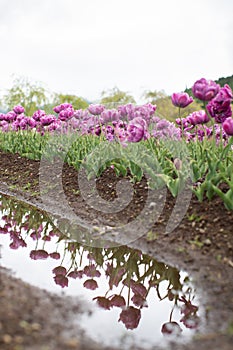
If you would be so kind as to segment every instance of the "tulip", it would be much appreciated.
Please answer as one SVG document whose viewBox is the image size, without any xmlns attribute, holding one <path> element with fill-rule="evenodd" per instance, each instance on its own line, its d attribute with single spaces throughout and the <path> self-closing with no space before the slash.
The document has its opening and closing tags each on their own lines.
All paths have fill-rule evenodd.
<svg viewBox="0 0 233 350">
<path fill-rule="evenodd" d="M 205 112 L 204 110 L 199 110 L 201 111 L 196 111 L 190 114 L 186 119 L 186 121 L 192 125 L 203 124 L 209 122 L 210 118 L 208 116 Z"/>
<path fill-rule="evenodd" d="M 45 111 L 43 110 L 37 110 L 32 116 L 32 118 L 36 121 L 40 121 L 41 118 L 46 115 Z"/>
<path fill-rule="evenodd" d="M 229 85 L 225 84 L 223 88 L 221 88 L 217 94 L 214 99 L 213 99 L 208 103 L 206 107 L 210 115 L 214 118 L 217 123 L 223 123 L 227 118 L 232 116 L 231 103 L 233 96 L 232 91 Z"/>
<path fill-rule="evenodd" d="M 193 102 L 193 98 L 188 95 L 187 93 L 183 92 L 179 93 L 173 93 L 171 97 L 173 105 L 180 108 L 183 108 L 187 106 Z"/>
<path fill-rule="evenodd" d="M 13 110 L 16 114 L 19 114 L 24 113 L 25 110 L 23 106 L 19 105 L 18 105 L 14 107 Z"/>
<path fill-rule="evenodd" d="M 40 122 L 43 126 L 47 126 L 54 122 L 56 119 L 54 115 L 45 115 L 41 117 Z"/>
<path fill-rule="evenodd" d="M 220 85 L 211 80 L 206 80 L 205 78 L 201 78 L 195 82 L 192 88 L 193 95 L 197 98 L 203 101 L 209 101 L 216 96 L 220 88 Z"/>
<path fill-rule="evenodd" d="M 72 108 L 70 109 L 74 108 L 72 106 L 72 104 L 68 103 L 64 103 L 62 104 L 57 106 L 53 108 L 53 111 L 57 112 L 55 113 L 60 113 L 62 111 L 68 108 Z"/>
<path fill-rule="evenodd" d="M 64 121 L 66 121 L 72 118 L 74 114 L 74 110 L 73 107 L 69 107 L 65 109 L 63 109 L 60 111 L 58 116 L 59 120 Z"/>
<path fill-rule="evenodd" d="M 143 118 L 139 117 L 137 117 L 130 121 L 127 128 L 127 133 L 128 135 L 127 140 L 130 142 L 138 142 L 146 138 L 146 131 L 147 126 L 146 122 Z"/>
<path fill-rule="evenodd" d="M 97 105 L 92 104 L 90 106 L 89 104 L 88 110 L 91 114 L 95 115 L 99 115 L 105 110 L 105 106 L 96 104 Z"/>
<path fill-rule="evenodd" d="M 225 131 L 227 135 L 233 136 L 233 119 L 229 117 L 230 118 L 228 118 L 223 122 L 222 127 L 223 125 L 223 130 Z"/>
</svg>

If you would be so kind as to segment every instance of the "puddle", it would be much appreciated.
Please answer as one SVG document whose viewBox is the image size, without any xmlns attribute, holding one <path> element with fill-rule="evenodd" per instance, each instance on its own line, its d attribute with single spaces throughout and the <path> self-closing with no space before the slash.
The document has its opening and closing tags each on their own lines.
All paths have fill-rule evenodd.
<svg viewBox="0 0 233 350">
<path fill-rule="evenodd" d="M 6 196 L 0 195 L 0 225 L 1 265 L 11 269 L 15 276 L 29 283 L 54 293 L 78 297 L 84 308 L 92 311 L 85 313 L 76 321 L 89 337 L 105 345 L 117 346 L 123 349 L 141 345 L 144 350 L 158 345 L 166 347 L 166 340 L 175 337 L 176 341 L 188 341 L 198 329 L 201 323 L 200 300 L 188 274 L 154 259 L 138 250 L 134 250 L 125 246 L 104 248 L 99 248 L 84 246 L 57 230 L 49 220 L 46 214 L 31 207 Z"/>
</svg>

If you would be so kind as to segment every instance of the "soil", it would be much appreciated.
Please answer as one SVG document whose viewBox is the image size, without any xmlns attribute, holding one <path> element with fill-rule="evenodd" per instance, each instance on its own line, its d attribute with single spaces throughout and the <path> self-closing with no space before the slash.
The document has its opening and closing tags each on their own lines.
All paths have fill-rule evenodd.
<svg viewBox="0 0 233 350">
<path fill-rule="evenodd" d="M 216 197 L 209 201 L 205 198 L 203 202 L 199 202 L 193 194 L 187 211 L 181 221 L 173 231 L 167 234 L 165 228 L 176 201 L 168 192 L 161 214 L 150 230 L 143 236 L 136 240 L 131 241 L 130 246 L 138 248 L 159 260 L 184 270 L 191 274 L 197 288 L 202 291 L 202 304 L 206 314 L 206 329 L 201 332 L 187 345 L 173 344 L 171 349 L 194 349 L 205 350 L 209 348 L 227 350 L 232 349 L 233 339 L 233 233 L 232 225 L 233 221 L 233 211 L 227 211 L 220 198 Z M 46 299 L 51 309 L 51 318 L 46 318 L 47 331 L 42 327 L 28 332 L 16 322 L 16 317 L 11 316 L 17 311 L 17 319 L 26 320 L 29 314 L 33 317 L 33 323 L 41 325 L 43 321 L 45 306 L 43 302 L 45 292 L 39 290 L 11 277 L 1 268 L 1 292 L 0 310 L 7 309 L 10 317 L 5 317 L 6 313 L 0 317 L 0 348 L 4 350 L 44 349 L 98 349 L 103 347 L 84 338 L 68 338 L 72 340 L 70 344 L 58 328 L 65 324 L 63 320 L 66 311 L 62 305 L 71 310 L 73 306 L 72 303 L 64 303 L 55 300 L 53 296 L 46 294 Z M 108 214 L 101 212 L 101 199 L 110 203 L 120 195 L 118 183 L 123 177 L 117 177 L 113 169 L 107 169 L 96 182 L 96 187 L 100 196 L 100 207 L 94 210 L 81 195 L 78 180 L 78 172 L 72 167 L 64 164 L 61 175 L 63 190 L 70 207 L 82 220 L 87 220 L 91 225 L 113 227 L 132 222 L 139 214 L 143 210 L 148 194 L 146 179 L 142 179 L 140 183 L 134 184 L 133 198 L 125 209 L 113 214 Z M 0 151 L 0 192 L 15 196 L 39 207 L 42 206 L 39 181 L 40 162 L 27 159 L 17 154 L 11 154 Z M 122 237 L 115 232 L 107 237 L 122 244 Z M 55 310 L 61 313 L 60 324 L 54 324 Z M 52 181 L 57 175 L 55 161 L 50 174 Z M 51 211 L 58 209 L 55 197 L 54 204 L 50 203 Z M 95 200 L 95 193 L 89 193 L 88 200 Z M 62 334 L 55 340 L 51 331 Z M 17 293 L 17 288 L 22 288 L 22 293 Z M 22 294 L 26 298 L 23 303 Z M 61 195 L 57 191 L 57 198 Z M 25 306 L 29 299 L 29 305 Z"/>
</svg>

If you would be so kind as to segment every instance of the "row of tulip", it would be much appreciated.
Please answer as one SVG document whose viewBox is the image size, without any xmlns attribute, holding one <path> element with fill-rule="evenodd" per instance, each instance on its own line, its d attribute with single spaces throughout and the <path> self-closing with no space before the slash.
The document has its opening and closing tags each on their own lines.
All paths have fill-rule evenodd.
<svg viewBox="0 0 233 350">
<path fill-rule="evenodd" d="M 116 172 L 125 175 L 129 168 L 135 180 L 139 181 L 143 175 L 140 167 L 132 166 L 132 162 L 126 159 L 134 148 L 140 150 L 136 145 L 141 144 L 148 148 L 152 158 L 160 162 L 160 169 L 164 176 L 160 177 L 175 197 L 181 189 L 182 184 L 186 178 L 184 174 L 187 168 L 180 166 L 182 158 L 181 154 L 185 146 L 180 146 L 180 151 L 176 153 L 174 162 L 167 144 L 168 139 L 181 144 L 185 143 L 190 158 L 191 174 L 192 181 L 196 185 L 193 189 L 199 199 L 203 200 L 205 193 L 210 200 L 215 193 L 220 196 L 228 209 L 233 210 L 233 195 L 232 162 L 233 122 L 231 105 L 233 96 L 229 85 L 221 87 L 214 82 L 203 78 L 195 82 L 192 88 L 193 96 L 203 102 L 203 108 L 191 114 L 184 118 L 180 118 L 180 109 L 186 107 L 193 102 L 193 98 L 185 92 L 175 93 L 171 96 L 172 102 L 178 109 L 178 117 L 174 123 L 156 116 L 156 106 L 149 103 L 144 105 L 138 106 L 131 104 L 122 105 L 115 109 L 108 109 L 102 105 L 91 105 L 85 110 L 74 110 L 71 104 L 67 103 L 54 107 L 54 114 L 47 115 L 43 110 L 37 110 L 31 117 L 25 116 L 23 107 L 19 105 L 14 107 L 12 111 L 5 114 L 0 114 L 0 147 L 6 151 L 17 152 L 34 159 L 40 159 L 43 154 L 47 142 L 53 143 L 52 152 L 56 153 L 71 135 L 76 137 L 66 156 L 66 161 L 78 169 L 83 162 L 96 146 L 103 142 L 109 142 L 107 149 L 103 148 L 101 155 L 97 152 L 89 158 L 89 163 L 86 168 L 98 175 L 108 166 L 114 166 Z M 121 159 L 108 164 L 104 167 L 99 167 L 99 155 L 103 159 L 108 159 L 108 153 L 116 147 L 121 148 L 124 155 Z M 152 173 L 149 168 L 152 159 L 145 164 L 145 157 L 139 155 L 136 160 Z M 227 194 L 219 189 L 219 185 L 224 182 L 229 188 Z M 158 183 L 158 176 L 152 175 L 154 179 L 154 188 Z"/>
</svg>

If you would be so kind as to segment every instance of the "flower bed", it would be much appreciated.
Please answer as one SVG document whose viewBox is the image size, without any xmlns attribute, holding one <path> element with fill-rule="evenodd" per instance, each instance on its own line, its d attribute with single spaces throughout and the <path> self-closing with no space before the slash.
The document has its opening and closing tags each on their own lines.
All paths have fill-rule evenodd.
<svg viewBox="0 0 233 350">
<path fill-rule="evenodd" d="M 175 198 L 190 182 L 190 188 L 201 202 L 206 196 L 210 201 L 216 194 L 223 200 L 225 207 L 229 210 L 233 210 L 233 163 L 232 159 L 233 129 L 233 124 L 231 104 L 232 100 L 232 91 L 228 85 L 221 87 L 212 81 L 202 78 L 193 85 L 192 91 L 195 98 L 203 101 L 203 109 L 195 112 L 184 118 L 176 118 L 176 124 L 156 116 L 156 106 L 151 104 L 137 106 L 130 104 L 120 106 L 116 109 L 108 109 L 101 105 L 91 105 L 85 110 L 74 110 L 71 104 L 67 103 L 54 107 L 54 114 L 47 114 L 42 110 L 38 110 L 31 116 L 25 116 L 23 107 L 19 105 L 6 114 L 0 114 L 0 148 L 5 151 L 16 153 L 32 159 L 52 159 L 59 157 L 77 169 L 84 167 L 89 179 L 93 176 L 100 176 L 104 170 L 110 167 L 114 169 L 117 174 L 125 175 L 130 172 L 133 181 L 138 183 L 146 173 L 150 188 L 155 189 L 166 186 Z M 181 110 L 194 101 L 186 92 L 172 94 L 172 102 L 178 109 L 178 116 Z"/>
</svg>

